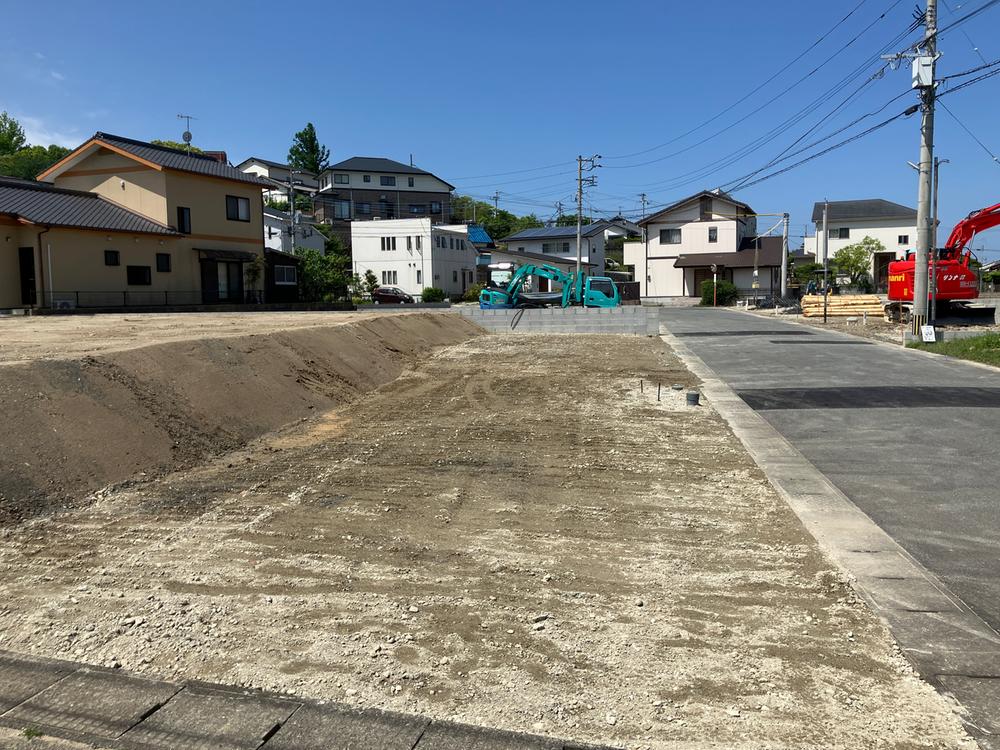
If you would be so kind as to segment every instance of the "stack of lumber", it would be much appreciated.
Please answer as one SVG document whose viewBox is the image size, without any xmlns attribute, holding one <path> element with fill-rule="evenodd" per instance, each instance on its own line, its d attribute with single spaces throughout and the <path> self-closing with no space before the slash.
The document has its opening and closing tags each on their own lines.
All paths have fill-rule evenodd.
<svg viewBox="0 0 1000 750">
<path fill-rule="evenodd" d="M 828 316 L 839 317 L 861 316 L 866 313 L 871 316 L 883 316 L 883 305 L 878 295 L 830 295 L 827 310 Z M 824 299 L 822 295 L 805 295 L 801 301 L 802 313 L 804 317 L 822 317 L 824 313 Z"/>
</svg>

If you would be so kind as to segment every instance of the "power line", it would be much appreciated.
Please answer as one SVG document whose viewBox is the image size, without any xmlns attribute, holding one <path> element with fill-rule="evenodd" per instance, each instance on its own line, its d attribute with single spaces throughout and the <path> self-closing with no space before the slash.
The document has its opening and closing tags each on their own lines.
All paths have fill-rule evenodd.
<svg viewBox="0 0 1000 750">
<path fill-rule="evenodd" d="M 865 0 L 861 0 L 851 11 L 811 45 L 762 83 L 738 100 L 717 114 L 686 132 L 664 143 L 639 151 L 623 155 L 604 157 L 611 160 L 630 158 L 654 151 L 671 144 L 693 133 L 728 113 L 757 93 L 813 50 L 849 19 L 864 4 Z"/>
<path fill-rule="evenodd" d="M 994 163 L 1000 166 L 1000 158 L 990 150 L 988 146 L 975 135 L 965 124 L 965 123 L 954 114 L 947 105 L 939 100 L 938 102 L 944 109 L 955 121 L 991 158 Z"/>
<path fill-rule="evenodd" d="M 962 33 L 963 35 L 969 43 L 973 50 L 985 64 L 986 60 L 982 53 L 973 41 L 967 32 L 963 28 Z M 951 15 L 955 15 L 955 11 L 950 6 L 946 0 L 942 0 L 944 5 Z"/>
</svg>

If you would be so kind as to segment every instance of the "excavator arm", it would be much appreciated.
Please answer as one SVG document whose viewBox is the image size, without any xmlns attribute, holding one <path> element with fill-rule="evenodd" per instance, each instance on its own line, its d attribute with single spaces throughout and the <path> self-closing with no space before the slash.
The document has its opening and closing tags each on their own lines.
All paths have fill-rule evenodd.
<svg viewBox="0 0 1000 750">
<path fill-rule="evenodd" d="M 1000 225 L 1000 202 L 998 204 L 972 212 L 955 226 L 946 242 L 945 249 L 951 257 L 957 258 L 959 254 L 972 240 L 975 235 L 990 228 Z"/>
</svg>

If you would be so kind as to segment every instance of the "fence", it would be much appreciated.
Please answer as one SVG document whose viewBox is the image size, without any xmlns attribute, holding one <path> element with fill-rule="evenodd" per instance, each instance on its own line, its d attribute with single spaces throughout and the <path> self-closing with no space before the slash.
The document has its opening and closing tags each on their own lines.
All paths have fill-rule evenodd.
<svg viewBox="0 0 1000 750">
<path fill-rule="evenodd" d="M 179 290 L 149 291 L 126 290 L 128 291 L 52 291 L 45 294 L 51 308 L 58 309 L 114 308 L 125 307 L 172 307 L 211 304 L 252 304 L 261 302 L 260 292 L 248 291 L 242 299 L 219 299 L 217 293 Z"/>
</svg>

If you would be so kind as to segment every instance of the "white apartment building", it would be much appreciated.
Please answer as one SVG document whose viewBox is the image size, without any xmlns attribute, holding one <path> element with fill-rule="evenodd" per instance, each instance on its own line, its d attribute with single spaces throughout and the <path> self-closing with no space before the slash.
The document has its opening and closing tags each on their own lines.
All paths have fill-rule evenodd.
<svg viewBox="0 0 1000 750">
<path fill-rule="evenodd" d="M 713 264 L 720 280 L 731 281 L 747 296 L 757 291 L 763 295 L 780 286 L 781 238 L 757 237 L 757 221 L 755 213 L 750 206 L 718 191 L 703 191 L 668 206 L 641 221 L 646 237 L 645 242 L 627 242 L 624 247 L 624 264 L 634 266 L 641 297 L 700 297 L 702 283 L 713 278 Z"/>
<path fill-rule="evenodd" d="M 550 256 L 554 259 L 565 260 L 576 260 L 576 226 L 554 226 L 526 229 L 515 233 L 498 241 L 506 244 L 507 251 L 514 254 L 525 253 L 540 256 Z M 602 220 L 587 225 L 582 228 L 581 260 L 591 265 L 593 275 L 603 275 L 605 271 L 605 255 L 606 243 L 611 237 L 628 235 L 628 228 L 612 221 Z"/>
<path fill-rule="evenodd" d="M 888 264 L 893 260 L 904 257 L 907 250 L 915 249 L 917 229 L 916 210 L 884 199 L 815 202 L 812 218 L 816 228 L 814 236 L 803 239 L 805 252 L 814 254 L 818 263 L 824 262 L 822 232 L 824 205 L 827 205 L 828 252 L 831 259 L 842 248 L 859 242 L 867 236 L 877 240 L 885 247 L 885 252 L 877 253 L 872 257 L 871 274 L 877 290 L 887 289 L 888 277 Z"/>
<path fill-rule="evenodd" d="M 477 251 L 468 237 L 466 225 L 433 225 L 430 217 L 424 218 L 362 221 L 351 222 L 351 233 L 353 272 L 363 276 L 370 269 L 382 284 L 395 286 L 414 296 L 419 296 L 425 287 L 441 288 L 448 295 L 462 295 L 474 281 Z"/>
<path fill-rule="evenodd" d="M 288 201 L 288 184 L 290 179 L 296 194 L 302 194 L 311 197 L 318 191 L 318 177 L 314 173 L 303 171 L 293 171 L 289 165 L 256 157 L 250 157 L 239 164 L 236 168 L 243 172 L 255 175 L 273 184 L 273 188 L 265 191 L 263 200 Z"/>
</svg>

